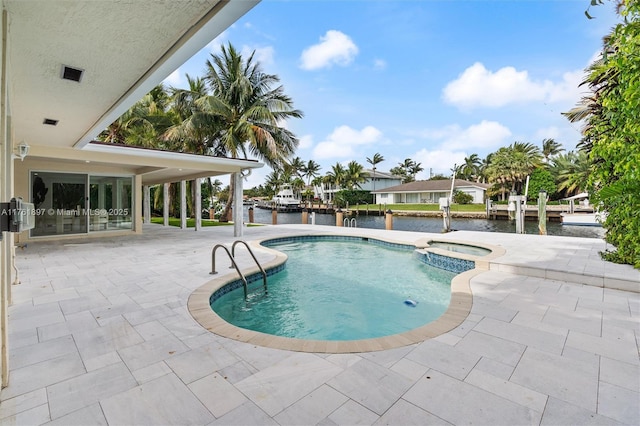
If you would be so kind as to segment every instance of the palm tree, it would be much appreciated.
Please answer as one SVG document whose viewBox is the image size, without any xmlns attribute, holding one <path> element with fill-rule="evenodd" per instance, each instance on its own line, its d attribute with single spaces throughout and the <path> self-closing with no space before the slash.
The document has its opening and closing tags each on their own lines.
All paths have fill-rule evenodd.
<svg viewBox="0 0 640 426">
<path fill-rule="evenodd" d="M 300 157 L 295 157 L 288 162 L 285 166 L 285 169 L 288 170 L 291 175 L 298 177 L 302 177 L 304 174 L 305 164 Z"/>
<path fill-rule="evenodd" d="M 464 163 L 456 168 L 456 174 L 459 178 L 464 179 L 470 181 L 474 180 L 478 181 L 480 171 L 480 167 L 482 163 L 478 155 L 476 154 L 472 154 L 465 158 Z"/>
<path fill-rule="evenodd" d="M 353 191 L 356 187 L 360 188 L 360 184 L 366 182 L 367 178 L 365 174 L 363 166 L 355 161 L 350 161 L 347 166 L 345 175 L 345 186 Z"/>
<path fill-rule="evenodd" d="M 321 167 L 318 163 L 313 160 L 309 160 L 302 170 L 303 174 L 303 176 L 307 178 L 307 185 L 310 185 L 311 181 L 319 175 L 319 170 L 320 172 Z"/>
<path fill-rule="evenodd" d="M 214 55 L 206 62 L 207 71 L 204 78 L 209 84 L 213 94 L 201 98 L 196 102 L 199 108 L 220 124 L 217 130 L 212 136 L 214 154 L 238 158 L 252 154 L 272 167 L 277 167 L 285 163 L 295 151 L 299 143 L 294 134 L 281 125 L 288 118 L 300 118 L 304 115 L 300 110 L 294 109 L 292 99 L 285 94 L 282 86 L 271 87 L 280 81 L 276 75 L 264 73 L 259 64 L 254 58 L 255 51 L 246 59 L 229 43 L 226 47 L 222 46 L 220 54 Z M 231 179 L 230 196 L 222 216 L 227 219 L 233 200 L 233 179 Z"/>
<path fill-rule="evenodd" d="M 564 190 L 567 197 L 585 191 L 587 187 L 588 178 L 591 171 L 591 165 L 587 153 L 581 149 L 576 152 L 572 151 L 556 156 L 553 160 L 551 171 L 554 176 L 560 190 Z"/>
<path fill-rule="evenodd" d="M 559 154 L 563 151 L 562 145 L 551 138 L 547 138 L 542 140 L 542 153 L 544 164 L 548 164 L 550 159 L 555 156 Z"/>
<path fill-rule="evenodd" d="M 366 160 L 368 163 L 372 165 L 373 172 L 373 176 L 372 180 L 373 184 L 373 191 L 375 191 L 375 177 L 376 165 L 384 161 L 384 157 L 380 154 L 379 153 L 375 153 L 372 158 L 367 157 Z"/>
</svg>

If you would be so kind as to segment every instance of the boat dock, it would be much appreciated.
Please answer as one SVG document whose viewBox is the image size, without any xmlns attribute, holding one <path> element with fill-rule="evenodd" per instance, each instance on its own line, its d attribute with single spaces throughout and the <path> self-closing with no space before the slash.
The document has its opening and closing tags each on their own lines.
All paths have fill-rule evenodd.
<svg viewBox="0 0 640 426">
<path fill-rule="evenodd" d="M 305 208 L 309 213 L 313 212 L 323 214 L 335 214 L 338 207 L 332 204 L 316 203 L 306 203 L 283 205 L 278 205 L 269 200 L 262 200 L 254 202 L 254 207 L 282 212 L 300 212 Z M 452 217 L 463 218 L 478 218 L 496 220 L 510 220 L 510 214 L 507 205 L 493 205 L 491 208 L 481 212 L 474 212 L 456 211 L 453 207 L 450 213 Z M 356 208 L 351 208 L 341 209 L 346 216 L 384 216 L 386 209 L 381 205 L 368 205 L 363 210 L 363 206 L 356 206 Z M 432 211 L 420 211 L 396 210 L 392 213 L 397 216 L 436 217 L 442 217 L 442 212 L 438 210 Z M 547 220 L 551 222 L 561 222 L 561 213 L 567 213 L 567 206 L 548 205 L 546 209 Z M 534 205 L 527 205 L 525 212 L 525 220 L 530 221 L 538 221 L 538 208 Z M 593 208 L 579 208 L 574 211 L 580 213 L 593 213 Z"/>
</svg>

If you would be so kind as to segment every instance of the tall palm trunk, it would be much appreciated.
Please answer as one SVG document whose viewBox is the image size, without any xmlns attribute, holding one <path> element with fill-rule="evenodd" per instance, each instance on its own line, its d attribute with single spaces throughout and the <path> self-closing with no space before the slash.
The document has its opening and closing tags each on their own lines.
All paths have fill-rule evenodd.
<svg viewBox="0 0 640 426">
<path fill-rule="evenodd" d="M 229 215 L 233 204 L 234 198 L 235 186 L 233 173 L 230 178 L 229 191 L 228 198 L 224 209 L 219 220 L 221 222 L 229 222 Z"/>
</svg>

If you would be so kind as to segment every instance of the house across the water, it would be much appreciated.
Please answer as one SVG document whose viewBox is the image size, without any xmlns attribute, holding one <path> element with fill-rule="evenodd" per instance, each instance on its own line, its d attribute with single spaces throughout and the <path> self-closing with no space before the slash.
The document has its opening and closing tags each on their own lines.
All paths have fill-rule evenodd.
<svg viewBox="0 0 640 426">
<path fill-rule="evenodd" d="M 451 180 L 424 180 L 420 181 L 416 181 L 373 191 L 376 204 L 389 204 L 408 203 L 415 204 L 419 203 L 430 204 L 437 204 L 440 198 L 450 196 L 452 184 Z M 484 203 L 486 192 L 491 185 L 482 183 L 472 182 L 460 179 L 456 179 L 453 186 L 454 193 L 460 191 L 473 197 L 472 203 L 477 204 Z"/>
</svg>

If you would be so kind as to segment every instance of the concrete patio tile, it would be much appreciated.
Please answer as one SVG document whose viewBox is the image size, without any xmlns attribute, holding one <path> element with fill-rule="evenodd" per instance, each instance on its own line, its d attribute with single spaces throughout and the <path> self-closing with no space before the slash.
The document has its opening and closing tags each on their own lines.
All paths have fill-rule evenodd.
<svg viewBox="0 0 640 426">
<path fill-rule="evenodd" d="M 239 361 L 234 364 L 227 367 L 219 371 L 222 376 L 226 378 L 229 382 L 234 384 L 256 373 L 258 370 L 253 367 L 244 361 Z"/>
<path fill-rule="evenodd" d="M 0 419 L 0 424 L 7 425 L 35 425 L 46 424 L 50 420 L 49 413 L 49 408 L 47 404 L 44 404 L 15 414 L 2 419 Z"/>
<path fill-rule="evenodd" d="M 472 331 L 464 337 L 455 347 L 460 350 L 482 356 L 512 366 L 516 365 L 524 352 L 526 346 L 496 337 L 489 335 L 479 333 L 475 331 Z"/>
<path fill-rule="evenodd" d="M 3 389 L 0 393 L 1 399 L 4 400 L 54 384 L 85 373 L 86 371 L 81 359 L 77 352 L 69 354 L 10 371 L 11 379 L 11 386 Z"/>
<path fill-rule="evenodd" d="M 627 363 L 615 360 L 602 356 L 600 359 L 600 381 L 622 387 L 635 392 L 640 392 L 640 365 Z"/>
<path fill-rule="evenodd" d="M 557 354 L 561 353 L 565 339 L 563 336 L 542 331 L 532 328 L 511 323 L 499 321 L 489 318 L 484 318 L 473 330 L 480 332 L 544 351 Z"/>
<path fill-rule="evenodd" d="M 618 426 L 623 424 L 611 418 L 600 415 L 594 412 L 558 399 L 553 397 L 549 397 L 540 425 L 545 426 L 570 425 L 593 426 Z"/>
<path fill-rule="evenodd" d="M 562 310 L 551 306 L 544 316 L 542 322 L 560 327 L 564 327 L 573 330 L 596 336 L 600 336 L 602 331 L 602 313 L 599 311 L 580 308 L 570 311 Z"/>
<path fill-rule="evenodd" d="M 122 359 L 130 370 L 134 371 L 153 364 L 157 362 L 167 360 L 189 350 L 190 349 L 174 336 L 171 335 L 167 336 L 163 336 L 159 338 L 128 346 L 118 351 Z"/>
<path fill-rule="evenodd" d="M 22 347 L 12 351 L 9 357 L 9 363 L 12 369 L 17 369 L 69 354 L 78 353 L 72 336 L 68 335 L 55 339 L 49 340 L 45 342 Z"/>
<path fill-rule="evenodd" d="M 289 425 L 293 426 L 300 425 L 308 425 L 317 424 L 330 415 L 349 400 L 346 396 L 327 385 L 323 385 L 289 407 L 273 418 L 281 425 Z"/>
<path fill-rule="evenodd" d="M 73 299 L 65 300 L 58 302 L 63 313 L 66 315 L 76 314 L 80 312 L 91 311 L 112 305 L 111 304 L 108 299 L 99 291 L 92 290 L 91 292 L 85 293 L 80 297 Z"/>
<path fill-rule="evenodd" d="M 541 414 L 544 410 L 547 399 L 547 395 L 535 391 L 501 378 L 496 377 L 488 373 L 483 372 L 478 369 L 473 369 L 464 381 L 487 391 L 495 394 L 518 404 L 526 407 Z"/>
<path fill-rule="evenodd" d="M 74 333 L 74 340 L 83 359 L 88 359 L 96 357 L 143 342 L 142 338 L 131 325 L 122 318 L 118 316 L 106 321 L 99 327 L 95 329 L 84 330 Z"/>
<path fill-rule="evenodd" d="M 210 423 L 216 419 L 174 374 L 169 374 L 100 401 L 105 417 L 110 425 L 122 425 L 131 424 L 134 418 L 137 425 L 175 425 L 196 424 L 201 425 Z"/>
<path fill-rule="evenodd" d="M 99 325 L 91 313 L 87 311 L 74 314 L 65 315 L 66 321 L 61 323 L 38 327 L 37 331 L 39 341 L 42 342 L 71 334 L 78 331 L 99 327 Z"/>
<path fill-rule="evenodd" d="M 179 354 L 173 356 L 165 361 L 166 363 L 184 383 L 188 384 L 205 376 L 234 364 L 238 361 L 238 358 L 218 343 L 207 345 Z"/>
<path fill-rule="evenodd" d="M 580 299 L 589 299 L 599 301 L 603 301 L 603 295 L 604 289 L 599 287 L 584 285 L 573 283 L 563 283 L 558 291 L 559 294 L 565 294 L 578 297 Z"/>
<path fill-rule="evenodd" d="M 123 314 L 125 318 L 130 324 L 134 326 L 158 319 L 173 315 L 173 311 L 169 308 L 163 305 L 144 309 L 136 310 L 131 312 L 127 312 Z"/>
<path fill-rule="evenodd" d="M 9 310 L 9 329 L 10 333 L 15 333 L 53 324 L 65 322 L 65 318 L 57 302 L 37 306 L 27 305 L 12 306 Z"/>
<path fill-rule="evenodd" d="M 482 297 L 478 297 L 474 294 L 472 310 L 471 312 L 478 315 L 503 321 L 510 322 L 515 317 L 518 312 L 516 309 L 511 309 Z"/>
<path fill-rule="evenodd" d="M 610 417 L 625 424 L 634 425 L 640 424 L 640 393 L 636 391 L 632 391 L 621 387 L 604 382 L 600 382 L 598 397 L 598 413 L 605 416 Z"/>
<path fill-rule="evenodd" d="M 95 426 L 104 426 L 108 425 L 107 421 L 102 411 L 101 406 L 97 403 L 91 405 L 61 417 L 46 424 L 46 426 L 86 426 L 90 425 Z"/>
<path fill-rule="evenodd" d="M 461 380 L 469 373 L 480 359 L 480 355 L 467 352 L 433 340 L 429 340 L 424 342 L 407 355 L 406 359 L 413 361 L 425 366 L 439 371 Z"/>
<path fill-rule="evenodd" d="M 329 414 L 328 419 L 338 425 L 371 425 L 379 418 L 378 415 L 352 400 L 349 400 L 330 415 Z"/>
<path fill-rule="evenodd" d="M 567 336 L 569 329 L 560 325 L 554 325 L 543 322 L 546 312 L 540 313 L 519 312 L 510 323 L 519 325 L 541 331 L 559 335 L 565 338 Z"/>
<path fill-rule="evenodd" d="M 542 414 L 515 403 L 485 390 L 430 369 L 427 375 L 418 381 L 403 397 L 407 401 L 452 424 L 467 424 L 471 422 L 483 425 L 538 425 Z"/>
<path fill-rule="evenodd" d="M 637 348 L 635 342 L 620 339 L 612 340 L 586 334 L 574 331 L 570 331 L 567 340 L 566 345 L 613 359 L 637 365 L 640 364 L 638 357 Z"/>
<path fill-rule="evenodd" d="M 276 421 L 251 401 L 247 401 L 247 402 L 218 419 L 208 425 L 211 426 L 236 426 L 259 425 L 264 426 L 279 425 Z"/>
<path fill-rule="evenodd" d="M 391 367 L 391 370 L 402 375 L 408 379 L 415 380 L 423 375 L 428 371 L 429 367 L 422 365 L 405 358 L 403 358 Z"/>
<path fill-rule="evenodd" d="M 164 325 L 157 321 L 152 320 L 138 325 L 135 325 L 134 328 L 139 335 L 145 340 L 152 340 L 164 336 L 170 335 L 171 333 Z"/>
<path fill-rule="evenodd" d="M 137 382 L 122 362 L 60 382 L 50 386 L 47 389 L 51 418 L 55 419 L 97 402 L 104 398 L 120 393 L 137 386 Z"/>
<path fill-rule="evenodd" d="M 29 329 L 23 330 L 9 333 L 9 337 L 10 347 L 14 349 L 35 344 L 39 342 L 38 335 L 38 328 L 31 328 Z"/>
<path fill-rule="evenodd" d="M 511 376 L 515 370 L 515 366 L 508 365 L 485 357 L 482 357 L 475 366 L 472 371 L 477 370 L 490 374 L 495 377 L 500 378 L 504 380 L 508 380 Z"/>
<path fill-rule="evenodd" d="M 361 355 L 348 353 L 346 354 L 329 354 L 324 358 L 328 361 L 344 369 L 345 369 L 356 363 L 363 359 Z"/>
<path fill-rule="evenodd" d="M 235 386 L 270 416 L 274 416 L 292 404 L 316 389 L 341 372 L 341 368 L 315 355 L 306 353 L 294 353 L 272 365 L 247 378 L 236 383 Z"/>
<path fill-rule="evenodd" d="M 401 375 L 391 371 L 367 360 L 362 360 L 347 369 L 326 383 L 327 384 L 372 411 L 380 415 L 384 413 L 414 382 Z"/>
<path fill-rule="evenodd" d="M 142 384 L 149 381 L 156 379 L 165 375 L 173 373 L 171 369 L 163 360 L 154 364 L 132 371 L 133 375 L 139 384 Z"/>
<path fill-rule="evenodd" d="M 3 401 L 0 405 L 0 420 L 8 418 L 15 418 L 16 415 L 29 410 L 39 407 L 48 403 L 46 392 L 45 388 L 41 388 Z M 47 418 L 48 416 L 48 406 L 47 408 Z"/>
<path fill-rule="evenodd" d="M 441 425 L 439 426 L 451 425 L 452 424 L 402 399 L 400 399 L 375 422 L 374 425 L 394 425 L 413 426 L 434 425 Z"/>
<path fill-rule="evenodd" d="M 73 288 L 69 288 L 65 289 L 61 289 L 48 294 L 40 295 L 33 297 L 33 305 L 35 306 L 48 303 L 57 302 L 64 300 L 74 299 L 78 297 L 77 291 Z"/>
<path fill-rule="evenodd" d="M 510 380 L 515 383 L 536 391 L 582 407 L 595 412 L 596 408 L 598 383 L 598 370 L 596 365 L 591 365 L 546 352 L 528 348 L 515 370 Z"/>
<path fill-rule="evenodd" d="M 248 399 L 226 379 L 221 374 L 215 373 L 202 378 L 188 385 L 188 387 L 193 393 L 216 418 L 221 417 L 245 403 Z"/>
</svg>

